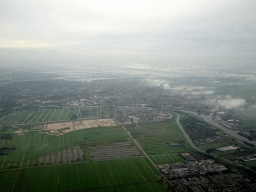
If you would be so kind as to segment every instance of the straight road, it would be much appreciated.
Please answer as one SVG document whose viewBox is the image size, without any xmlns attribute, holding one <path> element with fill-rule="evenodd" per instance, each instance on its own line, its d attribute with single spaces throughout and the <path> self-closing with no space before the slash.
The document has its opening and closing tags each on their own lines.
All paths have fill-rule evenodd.
<svg viewBox="0 0 256 192">
<path fill-rule="evenodd" d="M 156 167 L 155 163 L 151 160 L 147 153 L 145 152 L 141 146 L 136 140 L 137 139 L 134 139 L 128 130 L 122 125 L 121 125 L 126 132 L 134 142 L 136 145 L 142 152 L 150 161 L 155 167 Z"/>
</svg>

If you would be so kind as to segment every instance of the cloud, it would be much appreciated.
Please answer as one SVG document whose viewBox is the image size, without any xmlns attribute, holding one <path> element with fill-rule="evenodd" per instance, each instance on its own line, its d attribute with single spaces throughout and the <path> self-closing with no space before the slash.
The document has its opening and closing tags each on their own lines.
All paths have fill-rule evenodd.
<svg viewBox="0 0 256 192">
<path fill-rule="evenodd" d="M 231 99 L 233 97 L 231 95 L 227 95 L 226 94 L 225 99 Z"/>
<path fill-rule="evenodd" d="M 128 64 L 124 66 L 125 68 L 136 69 L 150 69 L 150 67 L 145 64 L 133 63 L 126 63 Z"/>
<path fill-rule="evenodd" d="M 218 104 L 225 107 L 225 108 L 230 109 L 231 109 L 244 106 L 246 102 L 244 99 L 227 99 L 223 100 L 218 100 Z"/>
<path fill-rule="evenodd" d="M 0 29 L 1 37 L 0 41 L 1 55 L 1 60 L 11 62 L 17 54 L 10 55 L 9 48 L 19 48 L 23 50 L 37 49 L 37 62 L 59 61 L 61 64 L 63 56 L 66 63 L 99 63 L 106 62 L 124 65 L 128 63 L 142 63 L 149 65 L 200 64 L 199 65 L 222 63 L 231 64 L 238 61 L 243 64 L 255 61 L 256 41 L 256 28 L 254 24 L 256 17 L 254 13 L 256 8 L 256 2 L 248 0 L 240 1 L 227 0 L 223 1 L 201 0 L 158 0 L 123 1 L 111 0 L 107 1 L 101 0 L 90 1 L 76 0 L 46 0 L 42 1 L 26 0 L 1 1 L 0 12 Z M 35 55 L 29 53 L 20 58 L 20 63 L 28 60 Z M 51 57 L 45 57 L 45 51 L 51 47 Z"/>
<path fill-rule="evenodd" d="M 152 86 L 161 87 L 167 90 L 170 89 L 170 85 L 169 84 L 166 80 L 156 79 L 155 79 L 148 78 L 144 80 L 148 83 L 148 84 Z"/>
<path fill-rule="evenodd" d="M 30 41 L 22 40 L 4 40 L 6 41 L 2 41 L 1 45 L 0 43 L 0 48 L 31 48 L 29 49 L 38 48 L 48 47 L 52 46 L 52 45 L 44 43 Z"/>
<path fill-rule="evenodd" d="M 182 86 L 172 86 L 165 80 L 157 78 L 153 79 L 154 78 L 147 78 L 146 77 L 145 82 L 152 86 L 160 87 L 166 90 L 168 90 L 172 92 L 172 93 L 176 93 L 184 95 L 189 95 L 187 94 L 196 95 L 207 95 L 212 94 L 215 92 L 212 90 L 206 90 L 205 91 L 206 87 L 200 87 Z"/>
<path fill-rule="evenodd" d="M 195 92 L 191 92 L 192 95 L 201 95 L 201 94 L 205 95 L 209 95 L 214 93 L 214 91 L 212 90 L 208 90 L 210 91 L 201 91 Z"/>
</svg>

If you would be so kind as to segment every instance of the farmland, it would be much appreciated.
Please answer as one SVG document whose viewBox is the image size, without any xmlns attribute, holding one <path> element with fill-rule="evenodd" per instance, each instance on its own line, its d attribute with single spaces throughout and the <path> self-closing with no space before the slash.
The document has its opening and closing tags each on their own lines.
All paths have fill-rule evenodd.
<svg viewBox="0 0 256 192">
<path fill-rule="evenodd" d="M 50 122 L 63 121 L 70 120 L 71 116 L 75 115 L 79 118 L 84 118 L 101 117 L 103 112 L 104 115 L 104 108 L 69 108 L 53 109 L 49 109 L 45 108 L 47 109 L 36 110 L 32 110 L 14 111 L 1 120 L 0 124 L 1 124 L 5 126 L 11 125 L 30 124 L 35 124 L 45 122 Z"/>
<path fill-rule="evenodd" d="M 5 149 L 10 149 L 8 154 L 4 154 L 0 156 L 0 187 L 9 191 L 70 191 L 74 190 L 91 191 L 167 191 L 158 180 L 159 172 L 152 163 L 157 164 L 181 162 L 186 161 L 177 153 L 191 150 L 184 137 L 174 121 L 170 122 L 162 122 L 139 124 L 136 126 L 127 126 L 128 130 L 131 134 L 141 145 L 146 152 L 150 155 L 148 159 L 122 126 L 118 125 L 111 119 L 94 119 L 88 120 L 80 119 L 72 122 L 70 121 L 63 122 L 59 119 L 67 119 L 74 114 L 81 114 L 81 109 L 78 108 L 73 110 L 67 109 L 51 109 L 39 112 L 34 110 L 26 117 L 27 112 L 14 112 L 8 116 L 18 119 L 11 121 L 7 120 L 7 123 L 1 129 L 2 134 L 11 135 L 10 139 L 4 137 L 0 139 L 0 148 Z M 171 147 L 166 143 L 179 142 L 181 146 Z M 19 126 L 22 119 L 25 124 Z M 8 125 L 14 126 L 4 129 L 4 127 Z M 38 121 L 45 122 L 37 125 Z M 26 118 L 22 118 L 25 114 Z"/>
<path fill-rule="evenodd" d="M 185 159 L 178 154 L 176 153 L 171 153 L 173 154 L 169 154 L 153 155 L 149 156 L 151 159 L 156 165 L 161 164 L 177 163 L 178 162 L 185 162 Z"/>
<path fill-rule="evenodd" d="M 193 150 L 189 144 L 188 144 L 186 139 L 176 123 L 176 114 L 173 121 L 169 122 L 165 122 L 145 123 L 138 124 L 137 123 L 138 127 L 126 126 L 127 129 L 131 134 L 140 144 L 146 152 L 150 155 L 164 154 L 169 153 L 182 152 L 186 152 L 191 151 Z M 171 143 L 174 142 L 179 142 L 181 146 L 177 146 L 171 147 L 166 143 Z"/>
<path fill-rule="evenodd" d="M 0 171 L 0 188 L 6 191 L 16 191 L 17 189 L 20 191 L 66 191 L 70 190 L 103 191 L 153 191 L 151 192 L 160 191 L 167 191 L 158 181 L 157 176 L 161 174 L 158 171 L 150 162 L 146 157 L 140 157 L 138 158 L 132 158 L 113 160 L 88 162 L 76 163 L 52 166 L 7 170 Z"/>
<path fill-rule="evenodd" d="M 97 127 L 99 128 L 87 129 L 79 130 L 67 133 L 59 136 L 51 135 L 45 133 L 34 131 L 25 132 L 24 135 L 13 134 L 14 130 L 5 131 L 5 133 L 9 133 L 13 135 L 11 139 L 0 139 L 0 148 L 15 148 L 15 150 L 11 150 L 8 155 L 0 155 L 0 168 L 17 167 L 24 167 L 37 165 L 42 164 L 55 164 L 60 162 L 66 162 L 66 163 L 79 160 L 89 160 L 88 155 L 88 149 L 87 145 L 89 146 L 94 145 L 94 146 L 117 142 L 117 141 L 130 139 L 129 137 L 125 132 L 123 128 L 119 127 Z"/>
<path fill-rule="evenodd" d="M 117 142 L 105 145 L 100 145 L 98 146 L 92 145 L 89 147 L 90 155 L 92 160 L 106 159 L 110 159 L 123 158 L 137 156 L 141 156 L 141 154 L 132 141 L 128 140 L 129 141 Z"/>
</svg>

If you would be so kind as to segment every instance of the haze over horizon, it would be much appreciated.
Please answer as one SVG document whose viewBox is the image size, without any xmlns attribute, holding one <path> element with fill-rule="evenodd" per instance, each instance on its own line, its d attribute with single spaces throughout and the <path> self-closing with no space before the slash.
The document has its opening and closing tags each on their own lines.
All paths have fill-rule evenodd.
<svg viewBox="0 0 256 192">
<path fill-rule="evenodd" d="M 256 37 L 255 15 L 256 3 L 250 0 L 240 1 L 212 1 L 208 0 L 204 1 L 199 0 L 191 1 L 184 0 L 176 1 L 168 1 L 164 0 L 158 1 L 130 1 L 122 2 L 113 0 L 109 1 L 83 1 L 79 0 L 71 1 L 50 1 L 15 0 L 1 2 L 0 11 L 0 29 L 1 33 L 0 42 L 0 50 L 1 66 L 10 66 L 17 67 L 34 65 L 39 66 L 82 67 L 112 66 L 113 68 L 117 66 L 140 69 L 158 65 L 165 66 L 193 65 L 202 66 L 225 65 L 235 67 L 249 66 L 250 69 L 255 65 Z"/>
</svg>

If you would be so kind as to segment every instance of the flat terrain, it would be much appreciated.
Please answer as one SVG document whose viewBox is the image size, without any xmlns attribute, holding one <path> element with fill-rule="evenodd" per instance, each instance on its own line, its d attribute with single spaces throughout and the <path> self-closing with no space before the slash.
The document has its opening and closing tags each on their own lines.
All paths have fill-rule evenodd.
<svg viewBox="0 0 256 192">
<path fill-rule="evenodd" d="M 185 162 L 185 159 L 182 157 L 177 153 L 173 153 L 171 154 L 167 154 L 153 155 L 149 156 L 153 162 L 157 165 L 162 164 L 176 163 L 179 162 Z"/>
<path fill-rule="evenodd" d="M 131 140 L 126 140 L 128 141 L 116 142 L 103 145 L 91 145 L 88 147 L 89 153 L 90 151 L 90 156 L 92 160 L 112 159 L 124 158 L 136 156 L 142 156 L 142 154 L 139 150 Z"/>
<path fill-rule="evenodd" d="M 32 131 L 26 132 L 22 135 L 14 134 L 14 130 L 5 131 L 5 133 L 10 133 L 13 137 L 10 139 L 0 139 L 0 148 L 15 148 L 15 150 L 11 150 L 9 154 L 0 156 L 0 168 L 17 167 L 24 167 L 38 165 L 40 164 L 39 158 L 49 155 L 53 158 L 57 158 L 59 152 L 63 153 L 63 150 L 72 150 L 73 154 L 73 147 L 80 146 L 83 151 L 83 154 L 88 158 L 87 153 L 88 155 L 88 146 L 93 145 L 106 145 L 111 144 L 118 141 L 128 140 L 129 137 L 122 127 L 99 127 L 98 128 L 78 130 L 61 135 L 57 136 L 48 134 L 44 132 Z M 57 159 L 53 162 L 58 163 Z M 73 160 L 77 160 L 77 158 L 73 158 Z"/>
<path fill-rule="evenodd" d="M 17 169 L 0 171 L 0 188 L 6 191 L 69 191 L 73 190 L 100 191 L 130 191 L 139 192 L 143 191 L 147 192 L 149 191 L 156 192 L 167 191 L 158 181 L 157 177 L 160 173 L 158 171 L 150 162 L 146 157 L 140 157 L 138 158 L 132 158 L 116 160 L 100 161 L 77 163 L 54 166 L 40 167 L 21 169 Z"/>
<path fill-rule="evenodd" d="M 1 128 L 2 133 L 12 137 L 0 139 L 0 148 L 9 150 L 9 154 L 0 155 L 0 188 L 6 191 L 70 191 L 74 190 L 91 191 L 146 191 L 167 191 L 158 180 L 160 173 L 153 164 L 160 164 L 186 161 L 177 153 L 191 151 L 191 148 L 176 123 L 176 115 L 173 122 L 162 122 L 139 124 L 136 126 L 127 126 L 129 131 L 133 137 L 132 139 L 122 126 L 118 125 L 111 119 L 84 120 L 72 122 L 57 122 L 38 125 L 29 124 L 19 128 Z M 43 121 L 49 121 L 57 110 L 49 110 Z M 175 147 L 171 147 L 166 143 L 179 142 L 182 146 Z M 134 138 L 143 147 L 141 148 L 134 143 Z M 148 157 L 142 152 L 142 148 L 150 156 Z M 80 109 L 75 109 L 77 113 Z"/>
<path fill-rule="evenodd" d="M 176 123 L 176 121 L 177 115 L 174 115 L 173 121 L 169 122 L 144 123 L 138 124 L 136 126 L 124 125 L 131 134 L 140 144 L 146 152 L 148 155 L 167 154 L 169 153 L 184 152 L 192 151 L 193 150 L 189 144 L 188 144 L 186 139 Z M 167 144 L 169 143 L 173 143 L 174 142 L 178 142 L 182 144 L 179 146 L 175 146 L 171 147 Z"/>
<path fill-rule="evenodd" d="M 104 108 L 75 108 L 69 107 L 71 108 L 52 109 L 32 110 L 15 111 L 11 113 L 3 119 L 0 122 L 0 124 L 7 126 L 7 125 L 28 124 L 34 124 L 46 122 L 50 122 L 63 121 L 70 120 L 71 116 L 75 115 L 79 118 L 84 118 L 101 117 L 103 112 L 105 111 Z"/>
</svg>

